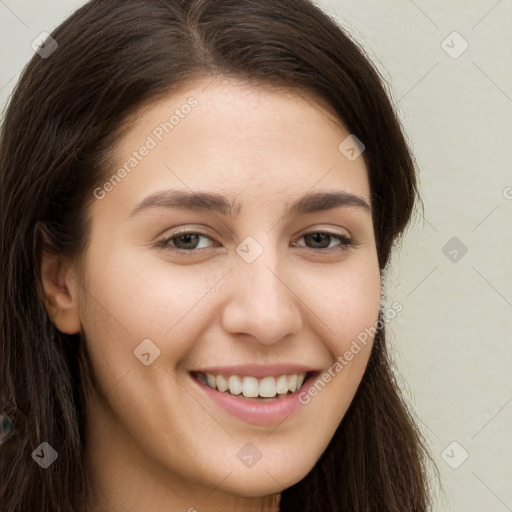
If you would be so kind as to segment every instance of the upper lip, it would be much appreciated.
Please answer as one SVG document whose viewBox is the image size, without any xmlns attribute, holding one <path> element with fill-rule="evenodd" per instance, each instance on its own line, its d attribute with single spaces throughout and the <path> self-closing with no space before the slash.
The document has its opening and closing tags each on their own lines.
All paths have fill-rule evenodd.
<svg viewBox="0 0 512 512">
<path fill-rule="evenodd" d="M 272 376 L 277 377 L 283 375 L 287 375 L 303 373 L 316 372 L 320 370 L 309 366 L 298 364 L 283 364 L 267 365 L 241 364 L 243 365 L 222 366 L 218 366 L 191 370 L 191 373 L 198 373 L 218 375 L 231 375 L 248 376 L 261 377 Z"/>
</svg>

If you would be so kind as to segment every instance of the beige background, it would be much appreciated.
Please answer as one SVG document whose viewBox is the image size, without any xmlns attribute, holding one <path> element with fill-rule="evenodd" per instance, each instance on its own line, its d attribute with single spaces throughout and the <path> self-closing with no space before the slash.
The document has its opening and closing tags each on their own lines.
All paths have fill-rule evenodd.
<svg viewBox="0 0 512 512">
<path fill-rule="evenodd" d="M 389 324 L 389 339 L 396 362 L 398 378 L 403 381 L 406 397 L 415 410 L 439 468 L 446 494 L 435 509 L 442 512 L 512 512 L 512 358 L 511 354 L 512 308 L 512 155 L 510 139 L 512 120 L 512 0 L 453 1 L 371 0 L 323 0 L 318 3 L 330 13 L 365 47 L 387 81 L 420 168 L 421 190 L 425 207 L 424 218 L 418 214 L 388 272 L 387 291 L 389 305 L 398 300 L 404 308 Z M 75 0 L 0 0 L 0 107 L 2 111 L 21 70 L 32 55 L 31 42 L 43 31 L 49 32 L 84 1 Z"/>
</svg>

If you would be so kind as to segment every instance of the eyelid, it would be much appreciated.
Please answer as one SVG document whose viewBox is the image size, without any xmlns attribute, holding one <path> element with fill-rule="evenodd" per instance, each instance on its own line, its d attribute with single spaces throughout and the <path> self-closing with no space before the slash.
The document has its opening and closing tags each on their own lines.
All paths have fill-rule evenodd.
<svg viewBox="0 0 512 512">
<path fill-rule="evenodd" d="M 201 227 L 197 227 L 191 226 L 193 227 L 183 228 L 177 229 L 176 231 L 172 231 L 170 235 L 166 235 L 163 237 L 167 239 L 177 237 L 181 235 L 190 234 L 198 234 L 204 236 L 211 237 L 209 238 L 214 238 L 215 236 L 213 232 L 209 231 L 205 228 Z"/>
</svg>

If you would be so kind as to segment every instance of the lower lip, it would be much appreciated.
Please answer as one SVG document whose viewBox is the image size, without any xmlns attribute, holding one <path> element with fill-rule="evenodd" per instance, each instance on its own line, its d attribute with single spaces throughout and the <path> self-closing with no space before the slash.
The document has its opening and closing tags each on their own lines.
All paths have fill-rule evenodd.
<svg viewBox="0 0 512 512">
<path fill-rule="evenodd" d="M 194 376 L 192 376 L 193 381 L 200 387 L 207 396 L 219 406 L 230 414 L 239 418 L 246 422 L 261 426 L 273 426 L 281 423 L 287 419 L 292 417 L 294 412 L 303 404 L 299 401 L 299 395 L 305 392 L 314 381 L 318 372 L 314 372 L 298 391 L 273 401 L 260 401 L 257 399 L 247 399 L 239 398 L 227 392 L 220 392 L 201 382 Z"/>
</svg>

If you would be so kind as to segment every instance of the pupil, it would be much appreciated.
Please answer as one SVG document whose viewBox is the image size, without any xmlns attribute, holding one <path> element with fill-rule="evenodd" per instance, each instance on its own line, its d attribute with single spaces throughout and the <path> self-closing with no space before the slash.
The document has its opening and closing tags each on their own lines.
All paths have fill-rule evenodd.
<svg viewBox="0 0 512 512">
<path fill-rule="evenodd" d="M 323 240 L 323 242 L 327 241 L 327 244 L 323 244 L 320 248 L 324 248 L 328 247 L 330 235 L 323 233 L 312 233 L 305 236 L 313 240 L 313 244 L 317 243 L 318 241 L 321 245 Z"/>
<path fill-rule="evenodd" d="M 195 240 L 193 241 L 197 242 L 197 239 L 198 235 L 192 233 L 181 235 L 177 238 L 182 241 L 185 240 L 185 244 L 191 243 L 190 242 L 191 238 L 194 238 L 195 236 Z M 192 246 L 196 246 L 195 245 L 192 241 Z"/>
</svg>

